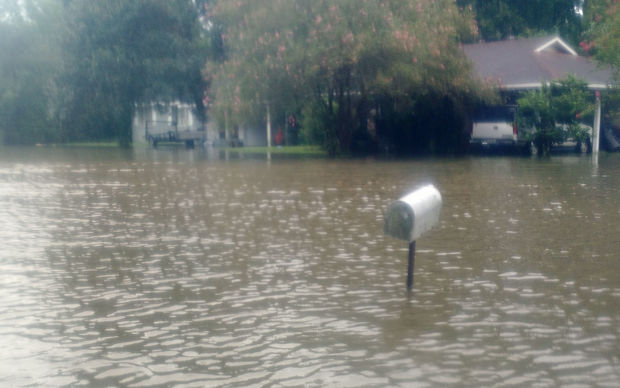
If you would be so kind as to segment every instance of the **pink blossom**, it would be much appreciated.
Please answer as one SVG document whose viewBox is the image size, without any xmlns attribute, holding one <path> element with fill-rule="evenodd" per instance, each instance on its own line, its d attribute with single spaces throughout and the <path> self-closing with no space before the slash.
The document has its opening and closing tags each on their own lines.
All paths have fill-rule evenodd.
<svg viewBox="0 0 620 388">
<path fill-rule="evenodd" d="M 341 40 L 342 43 L 352 43 L 354 41 L 354 37 L 352 33 L 353 32 L 350 32 L 346 34 Z"/>
</svg>

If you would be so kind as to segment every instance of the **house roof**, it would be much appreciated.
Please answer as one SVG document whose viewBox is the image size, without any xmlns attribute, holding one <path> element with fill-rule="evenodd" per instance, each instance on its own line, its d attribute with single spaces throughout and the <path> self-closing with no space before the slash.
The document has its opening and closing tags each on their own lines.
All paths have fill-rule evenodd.
<svg viewBox="0 0 620 388">
<path fill-rule="evenodd" d="M 466 55 L 473 63 L 480 78 L 499 82 L 503 89 L 512 90 L 539 88 L 543 83 L 563 78 L 570 74 L 585 80 L 591 89 L 604 89 L 613 81 L 613 73 L 611 69 L 600 67 L 590 59 L 579 55 L 558 36 L 547 36 L 543 37 L 509 40 L 464 45 L 463 48 Z"/>
</svg>

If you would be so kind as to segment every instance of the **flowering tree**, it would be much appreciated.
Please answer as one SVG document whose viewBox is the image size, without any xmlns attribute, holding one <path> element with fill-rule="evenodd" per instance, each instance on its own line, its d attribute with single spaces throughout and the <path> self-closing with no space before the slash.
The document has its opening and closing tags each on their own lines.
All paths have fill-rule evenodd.
<svg viewBox="0 0 620 388">
<path fill-rule="evenodd" d="M 474 33 L 475 24 L 471 16 L 460 11 L 452 0 L 267 0 L 259 2 L 248 0 L 219 0 L 211 10 L 211 16 L 217 25 L 223 26 L 224 60 L 209 62 L 204 71 L 205 77 L 211 82 L 214 113 L 240 123 L 251 117 L 260 118 L 268 105 L 272 110 L 294 111 L 302 108 L 324 132 L 323 141 L 330 153 L 349 152 L 356 131 L 366 129 L 369 114 L 379 99 L 387 97 L 392 104 L 410 104 L 413 98 L 433 93 L 444 95 L 475 91 L 477 87 L 471 80 L 469 68 L 459 47 L 460 38 Z"/>
<path fill-rule="evenodd" d="M 586 2 L 585 17 L 588 27 L 586 33 L 586 39 L 580 43 L 580 47 L 588 53 L 593 54 L 600 60 L 614 66 L 620 71 L 620 1 L 616 0 L 592 0 Z"/>
<path fill-rule="evenodd" d="M 601 62 L 612 66 L 615 71 L 616 79 L 616 86 L 610 89 L 603 100 L 604 105 L 603 110 L 606 116 L 606 120 L 612 124 L 618 134 L 620 130 L 620 0 L 588 0 L 585 4 L 584 17 L 584 21 L 586 25 L 586 30 L 582 41 L 579 47 L 587 54 L 592 55 Z"/>
</svg>

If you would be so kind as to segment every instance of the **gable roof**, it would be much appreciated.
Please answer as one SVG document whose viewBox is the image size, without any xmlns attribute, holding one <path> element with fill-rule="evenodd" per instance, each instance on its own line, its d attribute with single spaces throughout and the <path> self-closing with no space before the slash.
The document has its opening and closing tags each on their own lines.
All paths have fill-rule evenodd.
<svg viewBox="0 0 620 388">
<path fill-rule="evenodd" d="M 499 82 L 503 89 L 512 90 L 539 88 L 544 83 L 563 78 L 570 74 L 585 80 L 591 89 L 604 89 L 613 81 L 613 73 L 611 69 L 599 67 L 590 59 L 580 56 L 558 36 L 547 36 L 535 38 L 520 39 L 463 45 L 466 56 L 474 63 L 474 68 L 481 78 Z"/>
</svg>

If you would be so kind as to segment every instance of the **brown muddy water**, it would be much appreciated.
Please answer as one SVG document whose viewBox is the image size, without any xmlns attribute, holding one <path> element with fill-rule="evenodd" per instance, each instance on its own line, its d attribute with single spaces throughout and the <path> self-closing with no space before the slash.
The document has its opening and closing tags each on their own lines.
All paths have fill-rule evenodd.
<svg viewBox="0 0 620 388">
<path fill-rule="evenodd" d="M 18 386 L 351 387 L 521 386 L 526 387 L 584 386 L 619 387 L 620 383 L 620 155 L 601 154 L 596 164 L 589 156 L 556 156 L 548 159 L 503 157 L 394 161 L 251 158 L 192 150 L 140 150 L 0 149 L 0 386 Z M 410 296 L 405 290 L 407 243 L 382 236 L 383 216 L 388 204 L 426 181 L 436 185 L 445 200 L 438 227 L 417 242 L 414 290 Z"/>
</svg>

